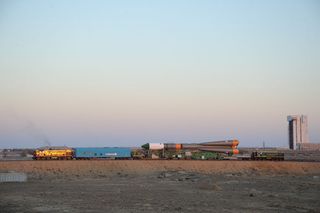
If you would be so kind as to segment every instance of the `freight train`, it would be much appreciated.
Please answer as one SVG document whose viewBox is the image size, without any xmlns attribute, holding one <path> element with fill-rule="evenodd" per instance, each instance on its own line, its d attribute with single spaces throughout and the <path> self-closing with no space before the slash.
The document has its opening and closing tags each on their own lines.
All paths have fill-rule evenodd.
<svg viewBox="0 0 320 213">
<path fill-rule="evenodd" d="M 201 143 L 194 143 L 190 144 L 186 143 L 177 144 L 175 143 L 147 143 L 136 149 L 120 147 L 99 147 L 95 148 L 89 147 L 72 148 L 68 147 L 43 147 L 34 151 L 33 158 L 35 160 L 70 160 L 74 159 L 79 160 L 102 159 L 174 159 L 197 160 L 214 160 L 229 159 L 240 152 L 237 148 L 239 141 L 237 140 L 228 140 L 226 141 L 216 141 Z M 284 154 L 277 152 L 253 152 L 249 159 L 250 160 L 284 160 Z"/>
</svg>

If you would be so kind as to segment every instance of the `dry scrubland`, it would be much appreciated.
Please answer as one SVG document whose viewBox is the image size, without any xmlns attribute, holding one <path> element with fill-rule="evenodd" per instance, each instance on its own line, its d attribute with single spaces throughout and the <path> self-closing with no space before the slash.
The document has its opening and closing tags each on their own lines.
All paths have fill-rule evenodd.
<svg viewBox="0 0 320 213">
<path fill-rule="evenodd" d="M 93 161 L 14 161 L 0 162 L 0 171 L 15 171 L 27 173 L 29 180 L 24 183 L 0 183 L 0 206 L 1 212 L 151 212 L 286 212 L 320 212 L 320 163 L 312 162 L 269 162 L 247 161 L 182 161 L 148 160 L 144 161 L 126 160 L 111 161 L 113 160 L 97 160 Z"/>
</svg>

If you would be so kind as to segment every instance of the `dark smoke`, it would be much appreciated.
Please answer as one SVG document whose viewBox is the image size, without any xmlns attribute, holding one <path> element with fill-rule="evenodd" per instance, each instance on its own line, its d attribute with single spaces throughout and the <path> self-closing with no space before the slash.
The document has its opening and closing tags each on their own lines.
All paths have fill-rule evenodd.
<svg viewBox="0 0 320 213">
<path fill-rule="evenodd" d="M 34 141 L 40 142 L 45 146 L 51 146 L 50 140 L 49 139 L 45 133 L 44 134 L 43 130 L 38 127 L 31 121 L 27 120 L 27 124 L 22 130 L 28 134 L 33 138 L 36 140 Z"/>
</svg>

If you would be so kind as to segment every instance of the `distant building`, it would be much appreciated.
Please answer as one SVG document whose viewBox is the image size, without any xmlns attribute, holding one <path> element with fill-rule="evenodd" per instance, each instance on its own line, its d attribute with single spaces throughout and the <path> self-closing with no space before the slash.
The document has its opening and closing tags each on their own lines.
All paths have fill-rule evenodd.
<svg viewBox="0 0 320 213">
<path fill-rule="evenodd" d="M 295 150 L 298 148 L 300 149 L 302 147 L 301 145 L 310 143 L 309 142 L 308 131 L 308 127 L 307 116 L 303 115 L 291 115 L 286 117 L 289 123 L 288 129 L 289 137 L 289 148 Z"/>
<path fill-rule="evenodd" d="M 303 151 L 320 151 L 320 143 L 298 143 L 297 145 L 297 149 Z"/>
</svg>

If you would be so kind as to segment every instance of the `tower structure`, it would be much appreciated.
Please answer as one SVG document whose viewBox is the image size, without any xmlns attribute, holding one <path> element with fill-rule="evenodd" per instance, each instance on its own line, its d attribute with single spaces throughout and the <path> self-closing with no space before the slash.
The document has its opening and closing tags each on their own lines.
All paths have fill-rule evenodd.
<svg viewBox="0 0 320 213">
<path fill-rule="evenodd" d="M 307 116 L 303 115 L 290 115 L 286 117 L 289 123 L 288 127 L 289 143 L 289 148 L 294 150 L 298 148 L 296 147 L 300 147 L 299 145 L 306 143 L 309 143 L 308 131 L 308 127 Z"/>
</svg>

